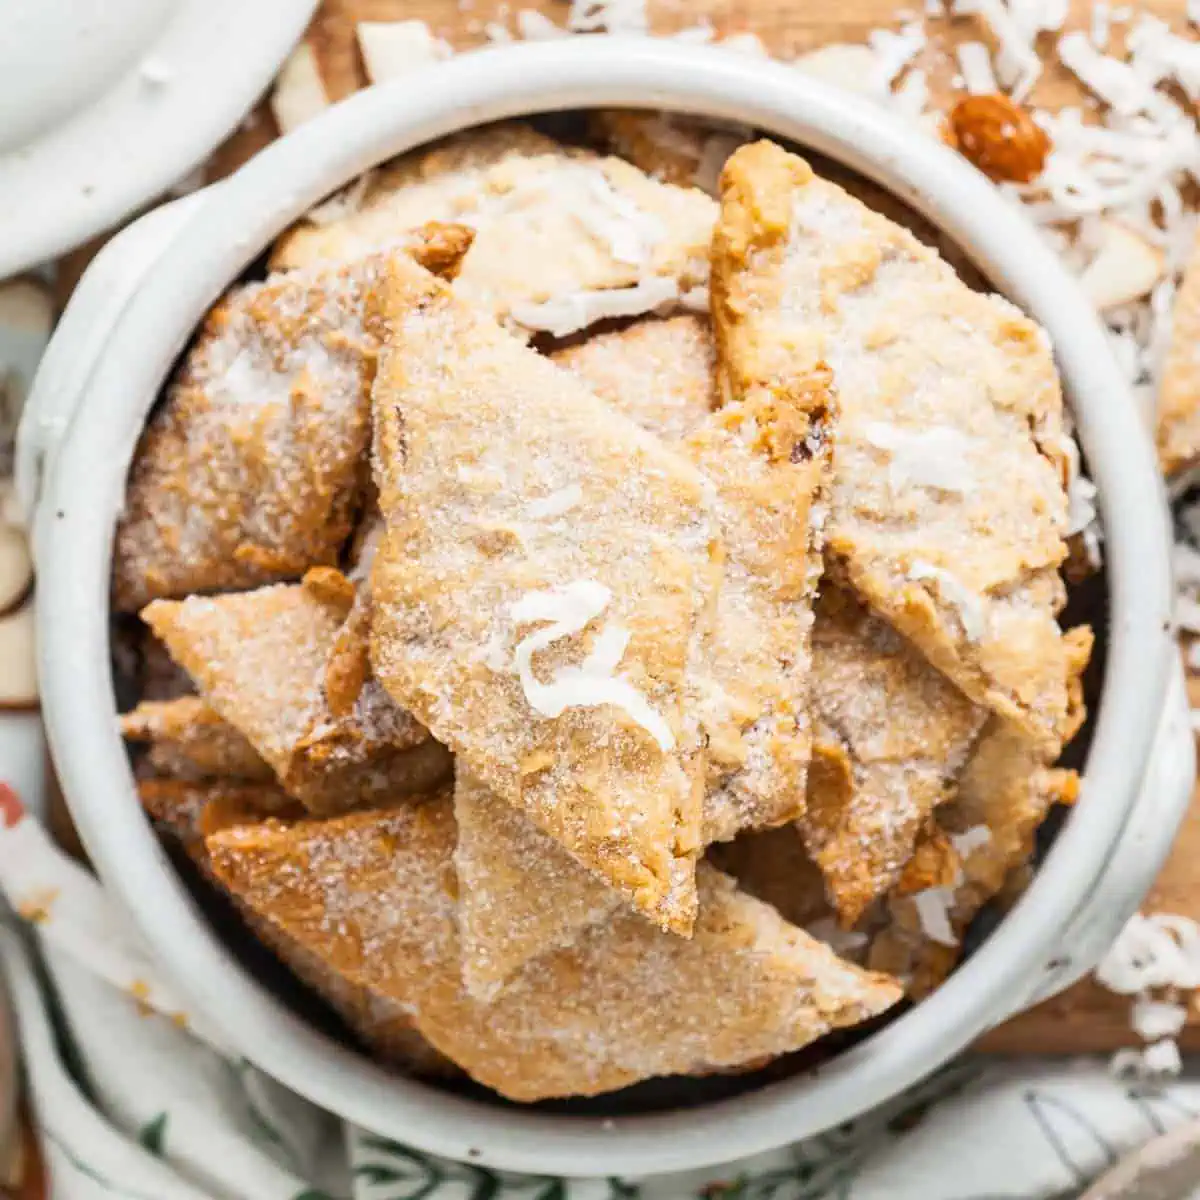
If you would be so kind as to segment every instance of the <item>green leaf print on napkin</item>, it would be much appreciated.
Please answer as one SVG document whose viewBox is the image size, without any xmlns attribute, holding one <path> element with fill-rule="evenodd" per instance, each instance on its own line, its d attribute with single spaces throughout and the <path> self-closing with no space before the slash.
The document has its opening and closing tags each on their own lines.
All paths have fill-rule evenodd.
<svg viewBox="0 0 1200 1200">
<path fill-rule="evenodd" d="M 160 1113 L 141 1127 L 136 1135 L 139 1144 L 156 1156 L 163 1157 L 164 1152 L 163 1148 L 168 1119 L 168 1115 L 165 1111 Z"/>
</svg>

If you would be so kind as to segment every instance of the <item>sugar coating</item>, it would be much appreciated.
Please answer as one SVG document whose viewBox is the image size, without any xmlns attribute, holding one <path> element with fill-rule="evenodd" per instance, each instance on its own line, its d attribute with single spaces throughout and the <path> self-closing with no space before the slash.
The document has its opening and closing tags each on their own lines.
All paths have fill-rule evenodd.
<svg viewBox="0 0 1200 1200">
<path fill-rule="evenodd" d="M 263 919 L 234 893 L 229 893 L 246 924 L 295 976 L 324 999 L 383 1062 L 415 1075 L 446 1077 L 457 1070 L 420 1035 L 401 1006 L 366 989 L 330 969 L 319 956 L 271 922 Z M 240 823 L 257 823 L 267 816 L 294 813 L 296 805 L 280 787 L 250 787 L 219 780 L 191 781 L 151 779 L 139 782 L 139 799 L 160 830 L 175 839 L 205 876 L 218 885 L 205 845 L 205 836 Z"/>
<path fill-rule="evenodd" d="M 366 689 L 349 715 L 338 719 L 329 712 L 323 686 L 328 657 L 347 615 L 345 609 L 329 603 L 305 586 L 280 584 L 247 593 L 190 597 L 182 602 L 154 601 L 142 616 L 195 681 L 204 700 L 245 738 L 271 767 L 285 788 L 315 812 L 331 812 L 428 786 L 448 771 L 448 754 L 429 739 L 428 732 L 378 688 Z"/>
<path fill-rule="evenodd" d="M 705 1073 L 763 1061 L 887 1009 L 901 994 L 894 981 L 841 961 L 826 946 L 784 921 L 774 909 L 740 892 L 729 878 L 702 864 L 698 872 L 699 912 L 690 940 L 662 932 L 631 911 L 591 927 L 572 945 L 530 963 L 491 1004 L 472 1000 L 462 984 L 453 863 L 455 827 L 450 797 L 446 795 L 416 805 L 319 821 L 268 821 L 221 830 L 206 840 L 214 871 L 224 885 L 260 916 L 307 948 L 333 971 L 404 1007 L 423 1036 L 480 1082 L 517 1101 L 603 1093 L 652 1076 Z"/>
<path fill-rule="evenodd" d="M 609 918 L 624 902 L 621 894 L 582 866 L 526 816 L 476 780 L 461 766 L 456 772 L 454 807 L 457 835 L 454 863 L 459 885 L 458 924 L 462 947 L 464 987 L 471 996 L 488 1001 L 529 960 L 572 943 L 583 929 Z"/>
<path fill-rule="evenodd" d="M 450 221 L 470 226 L 476 234 L 455 287 L 459 294 L 505 321 L 522 324 L 522 313 L 573 295 L 627 288 L 658 279 L 669 280 L 681 291 L 705 282 L 715 206 L 704 193 L 657 182 L 626 161 L 560 145 L 523 125 L 509 124 L 472 130 L 433 147 L 403 156 L 376 173 L 353 214 L 319 225 L 303 222 L 280 238 L 271 257 L 275 270 L 328 262 L 347 262 L 394 245 L 407 231 L 428 221 Z"/>
<path fill-rule="evenodd" d="M 713 308 L 728 392 L 752 395 L 801 362 L 831 367 L 843 411 L 836 446 L 826 556 L 831 567 L 868 604 L 909 638 L 972 699 L 1059 746 L 1068 718 L 1068 652 L 1055 618 L 1065 595 L 1057 569 L 1066 554 L 1067 511 L 1060 388 L 1047 340 L 1040 329 L 1004 300 L 970 291 L 932 249 L 813 173 L 806 162 L 762 141 L 735 152 L 723 174 L 722 213 L 714 239 Z M 879 444 L 878 426 L 892 425 L 905 434 L 938 428 L 960 433 L 970 490 L 946 490 L 934 478 L 895 478 L 891 451 Z"/>
<path fill-rule="evenodd" d="M 744 829 L 779 824 L 802 812 L 812 735 L 808 715 L 812 602 L 820 566 L 819 497 L 826 483 L 836 420 L 827 379 L 818 372 L 798 383 L 789 379 L 771 395 L 717 409 L 715 350 L 707 320 L 687 314 L 662 321 L 646 321 L 619 332 L 604 334 L 554 356 L 600 397 L 691 459 L 710 483 L 723 546 L 720 585 L 692 699 L 707 745 L 704 842 L 729 839 Z"/>
<path fill-rule="evenodd" d="M 717 535 L 703 479 L 689 464 L 612 411 L 565 372 L 521 344 L 407 258 L 393 258 L 382 299 L 388 333 L 375 388 L 374 473 L 387 532 L 375 558 L 372 663 L 382 685 L 470 766 L 472 773 L 665 926 L 686 932 L 695 913 L 694 862 L 700 850 L 697 733 L 686 721 L 687 672 L 700 646 L 714 574 L 713 548 Z M 614 622 L 631 635 L 618 669 L 674 733 L 674 749 L 664 752 L 648 732 L 611 706 L 569 708 L 555 719 L 534 712 L 516 673 L 515 647 L 537 624 L 515 620 L 512 610 L 529 596 L 587 583 L 609 590 L 602 623 Z M 599 621 L 540 652 L 532 666 L 543 681 L 587 658 L 604 626 Z M 579 504 L 556 519 L 529 515 L 529 506 L 569 487 L 581 489 Z"/>
<path fill-rule="evenodd" d="M 945 800 L 986 715 L 898 635 L 826 579 L 814 626 L 811 669 L 792 663 L 792 678 L 804 688 L 797 701 L 805 707 L 811 702 L 816 720 L 815 760 L 807 783 L 807 810 L 800 820 L 808 848 L 825 872 L 830 894 L 847 924 L 854 924 L 871 901 L 889 888 L 912 853 L 920 827 L 935 805 Z M 554 355 L 609 403 L 666 440 L 692 446 L 687 440 L 712 419 L 717 402 L 716 354 L 709 322 L 688 314 L 661 321 L 645 321 L 618 332 L 603 334 Z M 753 646 L 771 617 L 761 609 L 736 622 L 734 599 L 747 580 L 726 576 L 718 624 L 725 618 L 726 672 L 736 680 L 745 676 L 744 646 Z M 800 815 L 795 806 L 729 806 L 727 795 L 716 789 L 707 796 L 710 832 L 719 837 Z M 750 517 L 738 523 L 734 536 L 767 545 L 770 536 Z M 732 456 L 733 473 L 745 476 L 747 463 Z M 764 574 L 781 579 L 778 568 L 768 564 Z M 749 511 L 770 512 L 757 503 Z"/>
<path fill-rule="evenodd" d="M 987 715 L 925 661 L 914 647 L 836 586 L 826 582 L 817 610 L 813 652 L 813 698 L 816 732 L 806 811 L 799 822 L 806 846 L 824 874 L 829 892 L 845 924 L 854 925 L 870 904 L 896 884 L 932 811 L 953 795 L 954 785 Z"/>
<path fill-rule="evenodd" d="M 943 909 L 954 943 L 948 945 L 921 913 L 920 893 L 893 896 L 889 903 L 890 924 L 873 939 L 869 957 L 871 966 L 906 980 L 910 994 L 919 999 L 944 980 L 961 955 L 960 936 L 985 903 L 1000 893 L 1013 871 L 1028 861 L 1033 851 L 1035 832 L 1055 803 L 1072 803 L 1078 794 L 1079 780 L 1076 771 L 1051 767 L 1046 748 L 993 716 L 963 773 L 954 800 L 937 810 L 935 835 L 951 841 L 983 826 L 990 836 L 960 843 L 955 882 L 937 886 L 935 899 Z"/>
<path fill-rule="evenodd" d="M 338 269 L 304 272 L 234 288 L 212 309 L 136 448 L 114 548 L 114 606 L 132 612 L 152 599 L 256 585 L 300 576 L 310 566 L 335 562 L 362 497 L 370 421 L 369 394 L 378 340 L 365 322 L 365 304 L 378 272 L 378 261 L 365 260 Z M 451 269 L 471 236 L 467 230 L 430 229 L 413 232 L 406 245 L 438 269 Z"/>
</svg>

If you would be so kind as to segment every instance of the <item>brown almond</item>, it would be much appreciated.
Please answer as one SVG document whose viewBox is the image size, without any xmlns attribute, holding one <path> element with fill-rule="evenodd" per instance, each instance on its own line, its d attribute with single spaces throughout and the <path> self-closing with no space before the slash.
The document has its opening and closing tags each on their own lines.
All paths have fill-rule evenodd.
<svg viewBox="0 0 1200 1200">
<path fill-rule="evenodd" d="M 1002 93 L 965 96 L 956 103 L 949 116 L 949 141 L 970 161 L 993 180 L 1023 183 L 1030 182 L 1041 173 L 1051 146 L 1049 136 L 1033 119 L 1029 112 Z"/>
</svg>

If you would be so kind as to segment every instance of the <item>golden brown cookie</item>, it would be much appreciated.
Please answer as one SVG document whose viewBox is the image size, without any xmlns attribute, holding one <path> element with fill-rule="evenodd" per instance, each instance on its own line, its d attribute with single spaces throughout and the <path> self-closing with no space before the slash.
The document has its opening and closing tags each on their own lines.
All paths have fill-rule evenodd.
<svg viewBox="0 0 1200 1200">
<path fill-rule="evenodd" d="M 127 741 L 148 744 L 147 764 L 158 774 L 186 778 L 220 777 L 260 782 L 275 780 L 274 772 L 244 736 L 198 696 L 182 696 L 172 700 L 144 701 L 121 717 L 121 733 Z"/>
<path fill-rule="evenodd" d="M 471 1000 L 462 986 L 453 864 L 456 835 L 449 796 L 419 805 L 353 814 L 327 821 L 269 821 L 222 830 L 206 839 L 213 870 L 232 893 L 339 974 L 411 1011 L 418 1031 L 480 1082 L 515 1100 L 603 1093 L 652 1076 L 720 1071 L 796 1049 L 835 1028 L 861 1021 L 895 1004 L 900 992 L 891 979 L 855 968 L 706 865 L 698 872 L 700 901 L 694 936 L 688 940 L 660 931 L 631 911 L 591 927 L 571 946 L 532 962 L 491 1005 Z"/>
<path fill-rule="evenodd" d="M 444 1077 L 457 1073 L 453 1065 L 432 1047 L 414 1028 L 411 1020 L 398 1005 L 368 991 L 330 969 L 322 959 L 223 888 L 211 868 L 204 837 L 239 824 L 254 824 L 271 815 L 297 815 L 295 802 L 278 787 L 250 788 L 209 781 L 202 784 L 170 779 L 148 779 L 139 782 L 139 797 L 158 828 L 177 840 L 206 878 L 234 901 L 247 925 L 293 974 L 325 1000 L 383 1062 L 412 1074 Z"/>
<path fill-rule="evenodd" d="M 902 978 L 910 994 L 919 999 L 941 983 L 959 959 L 963 932 L 986 902 L 1000 893 L 1011 873 L 1026 864 L 1034 848 L 1034 834 L 1055 803 L 1071 803 L 1078 792 L 1079 780 L 1076 771 L 1050 767 L 1046 751 L 1022 733 L 993 716 L 962 775 L 954 801 L 938 808 L 929 859 L 941 858 L 941 866 L 922 879 L 908 880 L 889 901 L 890 923 L 872 942 L 869 959 L 871 966 Z"/>
<path fill-rule="evenodd" d="M 344 601 L 330 598 L 323 575 L 319 584 L 274 585 L 251 592 L 153 602 L 142 616 L 195 681 L 205 702 L 248 740 L 286 789 L 314 812 L 332 812 L 430 787 L 449 772 L 449 755 L 410 714 L 397 707 L 373 679 L 363 687 L 347 715 L 337 717 L 330 710 L 324 687 L 329 657 L 347 617 Z"/>
<path fill-rule="evenodd" d="M 583 865 L 607 878 L 658 924 L 686 933 L 695 914 L 694 864 L 700 848 L 699 739 L 686 718 L 688 679 L 709 605 L 718 530 L 707 503 L 705 481 L 691 465 L 603 404 L 568 373 L 532 352 L 406 257 L 395 257 L 383 290 L 385 342 L 375 389 L 375 477 L 387 530 L 373 566 L 372 665 L 382 685 L 465 761 L 474 775 L 568 849 Z"/>
<path fill-rule="evenodd" d="M 392 246 L 411 229 L 432 220 L 470 224 L 476 235 L 456 285 L 459 294 L 516 328 L 565 335 L 607 315 L 631 315 L 652 310 L 705 281 L 708 271 L 707 252 L 716 210 L 710 198 L 697 191 L 660 183 L 625 161 L 559 145 L 523 125 L 511 123 L 475 129 L 407 155 L 371 174 L 282 236 L 271 257 L 275 269 L 354 260 Z"/>
<path fill-rule="evenodd" d="M 214 307 L 144 432 L 136 450 L 114 548 L 113 604 L 119 611 L 135 611 L 152 599 L 251 586 L 300 576 L 310 566 L 335 563 L 362 498 L 370 421 L 370 390 L 378 341 L 365 321 L 365 304 L 378 276 L 378 261 L 364 260 L 335 270 L 304 272 L 237 287 Z M 463 228 L 433 227 L 410 235 L 405 246 L 431 265 L 447 271 L 463 254 L 471 233 Z"/>
<path fill-rule="evenodd" d="M 730 396 L 754 395 L 775 388 L 782 375 L 831 370 L 841 403 L 825 558 L 837 575 L 975 701 L 1056 746 L 1067 728 L 1071 655 L 1055 620 L 1065 595 L 1058 571 L 1066 552 L 1065 458 L 1059 383 L 1045 333 L 1004 300 L 971 292 L 930 248 L 815 174 L 804 161 L 765 141 L 738 149 L 723 171 L 721 217 L 714 237 L 712 295 L 724 390 Z"/>
<path fill-rule="evenodd" d="M 854 598 L 827 581 L 817 608 L 813 653 L 814 754 L 809 779 L 807 808 L 799 823 L 808 850 L 823 872 L 830 897 L 846 925 L 855 925 L 868 906 L 897 882 L 933 810 L 953 795 L 954 784 L 986 719 L 986 711 L 971 702 L 887 624 L 867 612 Z"/>
<path fill-rule="evenodd" d="M 537 828 L 529 818 L 460 769 L 456 773 L 454 808 L 457 830 L 454 864 L 458 880 L 458 917 L 464 985 L 471 997 L 489 1001 L 526 962 L 572 943 L 583 929 L 609 918 L 625 903 L 622 894 L 580 865 L 555 840 Z"/>
</svg>

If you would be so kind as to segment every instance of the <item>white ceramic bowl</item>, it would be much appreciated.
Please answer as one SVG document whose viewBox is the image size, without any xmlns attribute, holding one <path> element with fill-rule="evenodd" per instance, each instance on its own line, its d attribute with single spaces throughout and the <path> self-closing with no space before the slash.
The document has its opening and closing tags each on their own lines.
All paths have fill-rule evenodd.
<svg viewBox="0 0 1200 1200">
<path fill-rule="evenodd" d="M 1097 321 L 1077 288 L 1019 213 L 956 155 L 876 109 L 781 66 L 660 41 L 593 38 L 482 51 L 359 95 L 269 148 L 232 179 L 177 210 L 161 210 L 123 235 L 84 282 L 48 358 L 21 436 L 21 479 L 26 497 L 41 491 L 36 522 L 44 709 L 63 782 L 84 841 L 108 886 L 126 901 L 154 951 L 194 1001 L 246 1056 L 302 1094 L 364 1126 L 431 1152 L 517 1169 L 576 1175 L 643 1174 L 720 1163 L 828 1129 L 914 1083 L 1002 1017 L 1061 986 L 1092 964 L 1138 901 L 1161 863 L 1191 788 L 1192 742 L 1174 671 L 1169 609 L 1168 528 L 1153 451 Z M 117 725 L 109 663 L 108 598 L 112 534 L 136 437 L 168 371 L 205 309 L 283 228 L 324 195 L 385 158 L 465 126 L 502 117 L 599 105 L 658 107 L 747 122 L 822 152 L 888 187 L 949 232 L 996 285 L 1041 322 L 1052 338 L 1099 494 L 1110 579 L 1107 670 L 1082 794 L 1029 891 L 981 947 L 935 994 L 887 1027 L 814 1070 L 719 1102 L 673 1111 L 600 1120 L 479 1101 L 390 1075 L 299 1019 L 243 971 L 192 903 L 140 811 Z"/>
</svg>

